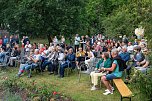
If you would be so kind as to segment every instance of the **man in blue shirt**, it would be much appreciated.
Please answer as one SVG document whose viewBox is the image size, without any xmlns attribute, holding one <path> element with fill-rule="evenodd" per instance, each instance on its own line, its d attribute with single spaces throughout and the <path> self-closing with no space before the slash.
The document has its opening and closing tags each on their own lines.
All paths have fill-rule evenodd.
<svg viewBox="0 0 152 101">
<path fill-rule="evenodd" d="M 60 63 L 60 68 L 59 72 L 60 76 L 59 77 L 63 78 L 64 76 L 64 69 L 69 67 L 73 69 L 75 68 L 75 61 L 74 63 L 75 59 L 75 53 L 74 55 L 73 50 L 71 47 L 68 52 L 68 54 L 66 54 L 65 61 L 65 63 L 64 61 L 61 65 Z"/>
<path fill-rule="evenodd" d="M 122 47 L 122 53 L 118 55 L 122 58 L 121 59 L 125 61 L 125 63 L 130 59 L 130 55 L 127 51 L 127 47 L 126 46 Z"/>
</svg>

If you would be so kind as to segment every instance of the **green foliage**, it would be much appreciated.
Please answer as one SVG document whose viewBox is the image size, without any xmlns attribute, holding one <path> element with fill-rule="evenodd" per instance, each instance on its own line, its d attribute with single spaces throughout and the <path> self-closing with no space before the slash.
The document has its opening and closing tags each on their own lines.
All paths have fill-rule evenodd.
<svg viewBox="0 0 152 101">
<path fill-rule="evenodd" d="M 3 100 L 4 101 L 22 101 L 22 99 L 19 95 L 11 93 L 9 90 L 8 90 L 3 93 L 5 94 Z"/>
<path fill-rule="evenodd" d="M 59 35 L 64 35 L 70 37 L 77 33 L 82 34 L 93 34 L 102 33 L 108 36 L 116 37 L 116 36 L 125 34 L 129 36 L 133 35 L 136 27 L 142 26 L 145 30 L 145 36 L 149 39 L 151 44 L 151 40 L 150 38 L 152 34 L 152 25 L 151 27 L 152 21 L 152 0 L 0 0 L 0 25 L 1 29 L 6 29 L 14 33 L 16 32 L 21 33 L 28 34 L 35 37 L 38 36 L 43 36 L 48 34 Z"/>
<path fill-rule="evenodd" d="M 151 79 L 152 73 L 152 69 L 150 69 L 147 75 L 140 73 L 138 75 L 137 81 L 136 82 L 134 86 L 135 86 L 135 88 L 139 90 L 141 95 L 139 96 L 140 98 L 141 99 L 145 101 L 151 101 L 152 99 L 151 100 L 152 92 L 152 85 L 151 87 L 152 83 L 152 77 Z"/>
</svg>

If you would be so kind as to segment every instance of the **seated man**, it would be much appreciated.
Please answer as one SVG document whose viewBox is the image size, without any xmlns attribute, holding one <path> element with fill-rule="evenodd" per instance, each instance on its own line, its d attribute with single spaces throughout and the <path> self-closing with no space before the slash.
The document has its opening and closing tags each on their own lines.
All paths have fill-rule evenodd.
<svg viewBox="0 0 152 101">
<path fill-rule="evenodd" d="M 80 66 L 79 68 L 79 64 L 81 61 L 85 61 L 85 52 L 81 50 L 83 49 L 81 48 L 80 46 L 79 51 L 76 52 L 76 59 L 77 57 L 76 65 L 78 68 L 79 70 Z"/>
<path fill-rule="evenodd" d="M 145 57 L 143 53 L 141 51 L 141 47 L 139 46 L 135 46 L 137 47 L 134 47 L 135 54 L 133 58 L 133 63 L 129 66 L 128 66 L 126 70 L 127 70 L 127 77 L 128 75 L 127 79 L 131 78 L 129 76 L 131 67 L 137 67 L 139 62 L 140 62 L 144 61 Z"/>
<path fill-rule="evenodd" d="M 124 47 L 123 45 L 121 54 L 118 55 L 122 58 L 121 59 L 125 61 L 125 63 L 130 59 L 130 55 L 127 51 L 127 47 L 125 45 Z"/>
<path fill-rule="evenodd" d="M 140 62 L 137 62 L 137 64 L 139 66 L 135 67 L 133 76 L 132 77 L 128 82 L 130 83 L 131 82 L 137 77 L 137 74 L 139 70 L 141 73 L 147 73 L 147 71 L 149 68 L 148 67 L 150 63 L 148 58 L 147 55 L 145 55 L 146 58 L 144 60 Z M 146 53 L 147 54 L 147 53 Z"/>
<path fill-rule="evenodd" d="M 74 55 L 73 50 L 71 47 L 66 55 L 65 53 L 65 58 L 66 56 L 65 61 L 65 63 L 64 61 L 61 65 L 60 63 L 60 71 L 59 69 L 60 76 L 59 77 L 63 78 L 64 76 L 64 69 L 68 67 L 68 66 L 73 69 L 75 68 L 75 61 L 74 63 L 75 59 L 75 53 Z"/>
<path fill-rule="evenodd" d="M 91 72 L 90 76 L 91 74 L 91 79 L 93 86 L 91 89 L 92 90 L 96 90 L 97 88 L 96 87 L 98 83 L 98 77 L 102 76 L 107 74 L 109 72 L 100 72 L 100 69 L 103 68 L 110 68 L 112 63 L 112 61 L 109 57 L 109 54 L 106 52 L 105 52 L 101 54 L 101 58 L 102 57 L 100 61 L 99 59 L 99 61 L 96 65 L 95 71 Z"/>
<path fill-rule="evenodd" d="M 47 57 L 48 59 L 43 62 L 42 66 L 42 70 L 45 70 L 45 68 L 48 64 L 48 70 L 50 73 L 49 72 L 50 75 L 54 73 L 57 73 L 57 68 L 56 70 L 55 68 L 56 71 L 52 71 L 54 70 L 54 67 L 53 63 L 57 62 L 58 56 L 58 49 L 57 51 L 56 47 L 54 47 L 52 52 L 50 52 L 50 53 Z"/>
<path fill-rule="evenodd" d="M 137 67 L 134 68 L 138 70 L 139 70 L 143 73 L 145 73 L 147 69 L 147 67 L 148 67 L 150 62 L 148 58 L 148 50 L 144 50 L 146 51 L 143 51 L 144 56 L 145 54 L 145 59 L 143 61 L 139 62 L 137 62 Z"/>
<path fill-rule="evenodd" d="M 24 71 L 25 70 L 27 70 L 29 74 L 29 70 L 32 69 L 33 69 L 38 66 L 38 61 L 42 60 L 41 59 L 41 55 L 40 57 L 39 50 L 37 49 L 36 48 L 34 54 L 30 54 L 30 56 L 26 58 L 28 58 L 29 61 L 30 59 L 30 62 L 20 65 L 20 68 L 17 76 L 20 77 L 21 75 Z M 27 76 L 30 77 L 30 74 Z"/>
</svg>

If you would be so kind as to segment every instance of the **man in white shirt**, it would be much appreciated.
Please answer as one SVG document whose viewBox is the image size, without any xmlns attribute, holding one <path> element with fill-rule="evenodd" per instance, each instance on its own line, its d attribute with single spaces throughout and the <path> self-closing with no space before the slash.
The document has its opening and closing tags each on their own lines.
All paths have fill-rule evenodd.
<svg viewBox="0 0 152 101">
<path fill-rule="evenodd" d="M 132 54 L 134 47 L 130 41 L 128 44 L 127 50 L 130 54 L 131 52 Z"/>
<path fill-rule="evenodd" d="M 20 68 L 17 76 L 20 77 L 21 75 L 24 71 L 25 70 L 27 70 L 29 72 L 28 77 L 31 77 L 30 71 L 28 70 L 33 69 L 38 66 L 38 61 L 42 60 L 41 59 L 41 55 L 39 54 L 39 50 L 37 49 L 35 49 L 34 55 L 29 56 L 29 58 L 28 58 L 30 61 L 30 63 L 27 63 L 23 65 L 24 64 L 20 65 Z"/>
</svg>

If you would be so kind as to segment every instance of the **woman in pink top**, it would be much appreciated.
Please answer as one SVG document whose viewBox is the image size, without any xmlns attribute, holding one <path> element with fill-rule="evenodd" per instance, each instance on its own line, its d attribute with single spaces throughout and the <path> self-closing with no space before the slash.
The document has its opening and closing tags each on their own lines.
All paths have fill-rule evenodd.
<svg viewBox="0 0 152 101">
<path fill-rule="evenodd" d="M 101 48 L 100 42 L 98 42 L 96 47 L 94 48 L 96 52 L 101 51 L 102 51 L 102 46 Z"/>
</svg>

